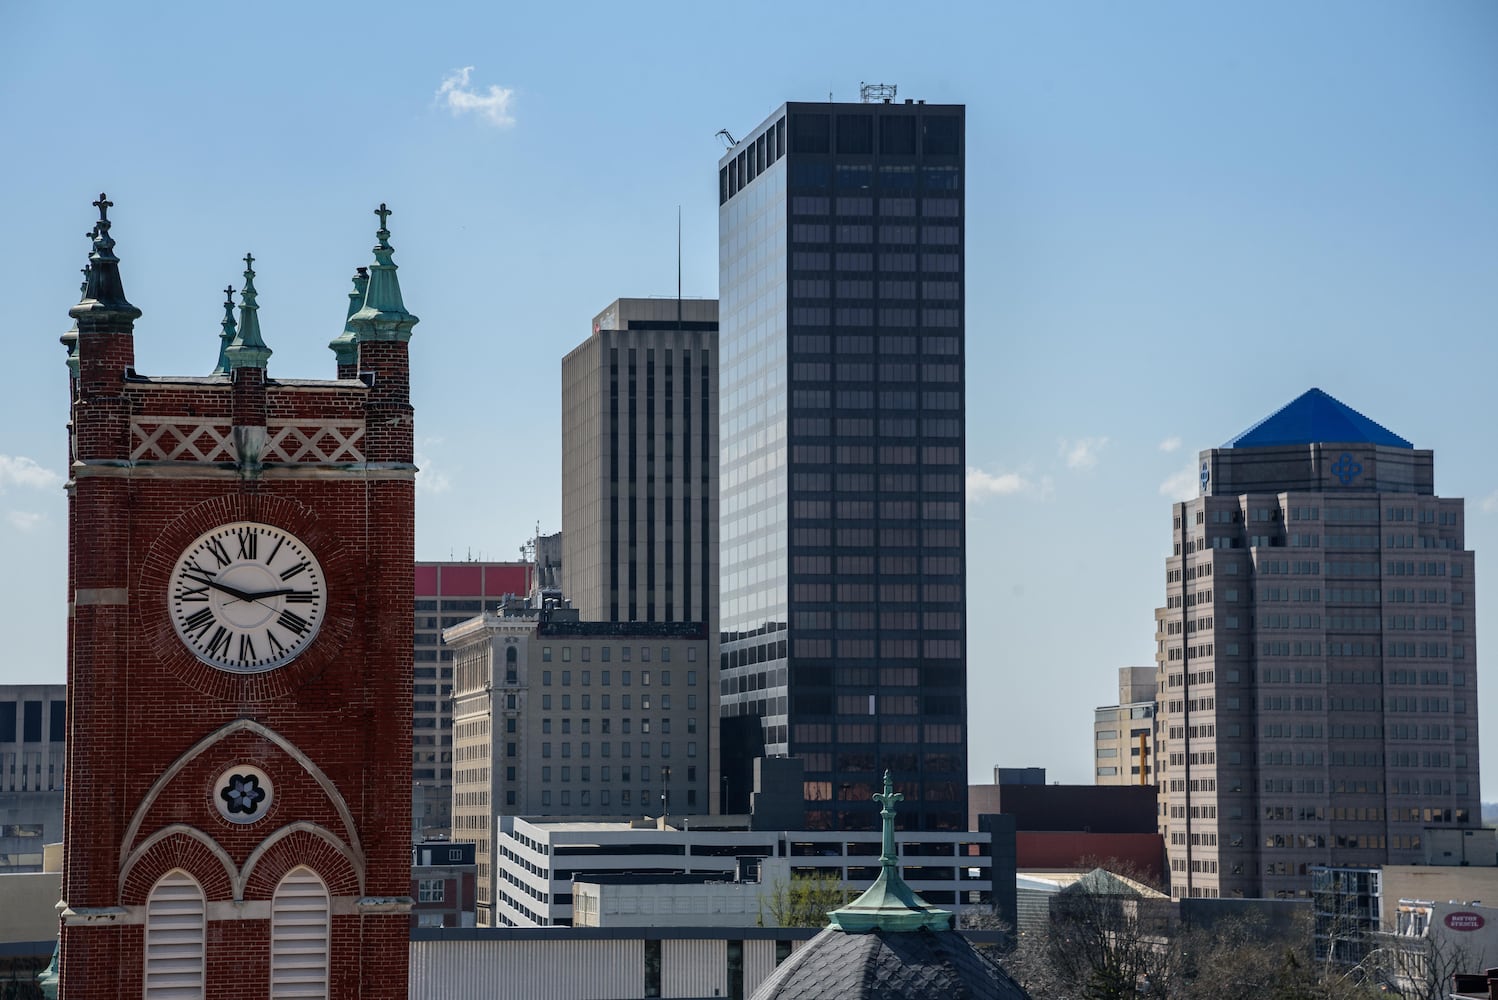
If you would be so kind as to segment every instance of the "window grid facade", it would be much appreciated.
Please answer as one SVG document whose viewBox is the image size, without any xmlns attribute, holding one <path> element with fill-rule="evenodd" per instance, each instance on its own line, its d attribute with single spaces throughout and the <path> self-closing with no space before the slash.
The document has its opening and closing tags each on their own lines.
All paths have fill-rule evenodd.
<svg viewBox="0 0 1498 1000">
<path fill-rule="evenodd" d="M 1431 452 L 1378 447 L 1312 445 L 1329 449 L 1318 468 L 1331 469 L 1340 452 L 1353 447 L 1368 477 L 1345 485 L 1332 476 L 1301 489 L 1273 491 L 1276 454 L 1265 449 L 1221 449 L 1203 454 L 1204 495 L 1173 508 L 1173 553 L 1166 561 L 1166 604 L 1157 610 L 1157 758 L 1161 832 L 1165 836 L 1174 896 L 1291 898 L 1309 895 L 1313 865 L 1368 867 L 1420 863 L 1427 828 L 1480 824 L 1472 552 L 1464 548 L 1464 502 L 1433 495 Z M 1256 475 L 1266 488 L 1221 496 L 1206 484 L 1243 483 Z M 1305 462 L 1303 445 L 1292 461 Z"/>
<path fill-rule="evenodd" d="M 720 161 L 720 310 L 722 355 L 722 705 L 726 761 L 748 761 L 758 753 L 799 755 L 804 763 L 810 827 L 866 830 L 878 822 L 870 798 L 885 767 L 912 805 L 899 822 L 923 829 L 962 829 L 966 823 L 966 724 L 964 423 L 963 113 L 962 106 L 787 104 Z M 743 802 L 747 771 L 729 775 Z"/>
</svg>

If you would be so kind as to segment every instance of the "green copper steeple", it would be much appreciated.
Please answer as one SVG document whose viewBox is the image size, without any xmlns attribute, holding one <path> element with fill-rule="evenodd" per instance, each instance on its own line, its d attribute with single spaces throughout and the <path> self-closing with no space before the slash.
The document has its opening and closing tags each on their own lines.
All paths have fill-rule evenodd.
<svg viewBox="0 0 1498 1000">
<path fill-rule="evenodd" d="M 329 346 L 334 352 L 337 365 L 354 365 L 357 360 L 357 335 L 352 322 L 353 318 L 362 308 L 365 302 L 369 281 L 369 268 L 361 266 L 357 268 L 353 279 L 353 288 L 350 294 L 345 326 L 342 333 L 330 342 Z"/>
<path fill-rule="evenodd" d="M 265 368 L 272 351 L 264 342 L 261 336 L 258 315 L 257 293 L 253 283 L 255 273 L 252 268 L 254 258 L 248 252 L 245 257 L 244 284 L 241 291 L 239 328 L 237 334 L 225 349 L 229 369 L 250 368 Z"/>
<path fill-rule="evenodd" d="M 378 243 L 373 249 L 376 261 L 372 266 L 364 306 L 348 319 L 357 341 L 389 341 L 408 342 L 418 318 L 405 310 L 396 271 L 397 267 L 392 261 L 393 248 L 389 242 L 390 233 L 386 225 L 389 215 L 393 214 L 383 202 L 374 214 L 380 216 L 381 224 L 377 234 Z"/>
<path fill-rule="evenodd" d="M 126 300 L 118 266 L 119 260 L 114 253 L 115 242 L 110 234 L 111 221 L 107 218 L 107 210 L 114 205 L 102 192 L 97 200 L 91 204 L 99 210 L 100 216 L 91 235 L 93 243 L 82 301 L 68 312 L 71 317 L 81 320 L 85 318 L 106 321 L 133 321 L 141 316 L 141 311 Z"/>
<path fill-rule="evenodd" d="M 228 374 L 231 368 L 227 350 L 236 337 L 237 330 L 233 310 L 234 305 L 232 286 L 226 286 L 225 291 L 226 299 L 224 303 L 224 316 L 221 322 L 220 349 L 217 364 L 211 374 Z"/>
<path fill-rule="evenodd" d="M 79 372 L 79 360 L 77 352 L 79 333 L 77 319 L 65 333 L 60 336 L 59 341 L 67 351 L 66 363 L 73 378 L 77 379 Z M 80 285 L 80 296 L 86 295 L 87 280 L 90 269 L 87 265 L 80 272 L 85 276 Z M 93 231 L 85 235 L 91 240 L 95 237 Z"/>
<path fill-rule="evenodd" d="M 947 930 L 953 926 L 953 912 L 929 905 L 905 883 L 899 874 L 897 851 L 894 835 L 894 805 L 903 799 L 903 795 L 894 791 L 890 773 L 886 771 L 884 777 L 884 792 L 872 797 L 882 805 L 883 841 L 881 859 L 882 871 L 875 883 L 856 900 L 829 914 L 831 924 L 845 932 L 864 933 L 875 930 L 902 932 L 922 929 Z"/>
</svg>

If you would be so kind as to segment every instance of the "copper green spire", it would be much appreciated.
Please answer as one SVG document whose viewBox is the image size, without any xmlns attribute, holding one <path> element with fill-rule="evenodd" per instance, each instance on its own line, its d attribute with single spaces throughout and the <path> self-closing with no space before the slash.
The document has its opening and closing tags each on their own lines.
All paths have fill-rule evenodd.
<svg viewBox="0 0 1498 1000">
<path fill-rule="evenodd" d="M 364 306 L 348 319 L 357 341 L 391 341 L 408 342 L 418 318 L 405 310 L 396 272 L 398 267 L 392 261 L 393 248 L 389 242 L 390 233 L 386 225 L 391 212 L 383 202 L 374 214 L 380 216 L 380 227 L 377 233 L 378 242 L 373 249 L 376 263 L 372 266 Z"/>
<path fill-rule="evenodd" d="M 228 374 L 231 368 L 227 350 L 236 337 L 237 329 L 233 311 L 234 306 L 232 286 L 225 286 L 224 318 L 221 320 L 220 349 L 217 365 L 211 374 Z"/>
<path fill-rule="evenodd" d="M 247 253 L 245 257 L 244 283 L 241 292 L 239 331 L 225 349 L 229 369 L 250 368 L 265 368 L 272 351 L 264 342 L 261 336 L 258 315 L 257 293 L 253 283 L 255 273 L 252 267 L 254 257 Z"/>
<path fill-rule="evenodd" d="M 79 361 L 77 353 L 77 344 L 79 335 L 77 319 L 75 319 L 72 326 L 58 339 L 68 352 L 66 363 L 72 375 L 76 379 L 79 373 Z M 87 265 L 80 270 L 84 277 L 80 285 L 80 298 L 87 292 L 87 280 L 90 269 Z M 91 241 L 95 233 L 91 232 L 86 235 Z"/>
<path fill-rule="evenodd" d="M 909 887 L 900 876 L 894 832 L 894 805 L 903 800 L 903 795 L 894 791 L 890 772 L 884 773 L 884 792 L 872 797 L 882 805 L 883 839 L 881 859 L 882 871 L 875 883 L 856 900 L 829 914 L 831 924 L 846 932 L 863 933 L 875 930 L 902 932 L 922 929 L 947 930 L 953 926 L 953 913 L 930 905 Z"/>
<path fill-rule="evenodd" d="M 114 252 L 115 242 L 110 234 L 111 221 L 107 217 L 108 209 L 114 205 L 102 192 L 98 199 L 91 204 L 99 210 L 100 217 L 90 235 L 93 245 L 82 301 L 69 311 L 76 320 L 86 317 L 107 321 L 114 320 L 132 321 L 140 317 L 141 311 L 130 303 L 125 297 L 118 266 L 119 261 Z"/>
<path fill-rule="evenodd" d="M 357 268 L 353 279 L 353 288 L 350 294 L 345 326 L 342 333 L 330 342 L 329 346 L 334 352 L 337 365 L 354 365 L 357 360 L 357 336 L 352 321 L 356 313 L 360 311 L 364 304 L 369 283 L 369 268 L 361 266 Z"/>
</svg>

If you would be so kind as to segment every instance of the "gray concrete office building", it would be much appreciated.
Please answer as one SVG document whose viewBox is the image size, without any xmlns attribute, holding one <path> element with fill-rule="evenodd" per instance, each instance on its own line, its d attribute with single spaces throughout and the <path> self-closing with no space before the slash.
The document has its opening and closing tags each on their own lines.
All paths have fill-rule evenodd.
<svg viewBox="0 0 1498 1000">
<path fill-rule="evenodd" d="M 591 335 L 562 361 L 563 520 L 562 536 L 565 594 L 584 621 L 701 622 L 715 630 L 718 586 L 718 305 L 716 300 L 617 299 L 594 318 Z"/>
<path fill-rule="evenodd" d="M 1172 553 L 1166 558 L 1165 606 L 1157 610 L 1157 765 L 1161 830 L 1166 842 L 1174 897 L 1293 897 L 1310 895 L 1310 866 L 1370 867 L 1421 862 L 1424 840 L 1448 829 L 1480 825 L 1473 553 L 1464 547 L 1464 500 L 1435 495 L 1434 456 L 1315 388 L 1223 446 L 1200 452 L 1200 496 L 1173 506 Z"/>
<path fill-rule="evenodd" d="M 721 571 L 721 701 L 728 809 L 741 808 L 748 791 L 750 762 L 756 754 L 795 755 L 804 761 L 808 825 L 814 829 L 871 829 L 879 822 L 872 796 L 886 767 L 907 799 L 898 822 L 909 829 L 962 830 L 967 822 L 964 469 L 964 106 L 915 103 L 791 103 L 748 132 L 719 160 L 722 455 Z"/>
<path fill-rule="evenodd" d="M 24 685 L 0 685 L 0 874 L 43 871 L 43 844 L 62 840 L 63 798 L 66 743 L 66 687 L 60 684 L 32 684 Z"/>
</svg>

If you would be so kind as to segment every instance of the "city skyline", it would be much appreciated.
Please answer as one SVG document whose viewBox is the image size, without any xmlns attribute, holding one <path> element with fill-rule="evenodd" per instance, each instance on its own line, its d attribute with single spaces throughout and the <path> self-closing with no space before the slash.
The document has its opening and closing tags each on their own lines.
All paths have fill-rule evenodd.
<svg viewBox="0 0 1498 1000">
<path fill-rule="evenodd" d="M 1416 10 L 1392 4 L 1276 5 L 1226 13 L 1170 4 L 1142 10 L 961 7 L 940 23 L 896 24 L 877 4 L 854 23 L 812 10 L 796 34 L 685 7 L 651 20 L 607 10 L 565 25 L 539 12 L 466 11 L 461 25 L 374 8 L 367 27 L 310 9 L 295 35 L 210 12 L 122 15 L 106 7 L 5 11 L 0 86 L 19 96 L 0 110 L 14 153 L 5 170 L 13 198 L 0 265 L 11 292 L 10 389 L 0 407 L 0 553 L 29 569 L 0 583 L 0 619 L 11 638 L 0 681 L 46 683 L 63 679 L 66 371 L 60 346 L 98 190 L 109 190 L 124 276 L 136 306 L 139 368 L 148 374 L 205 374 L 214 366 L 223 284 L 238 285 L 239 257 L 253 250 L 272 378 L 320 377 L 343 318 L 350 271 L 368 255 L 368 204 L 388 201 L 403 286 L 423 319 L 413 392 L 422 438 L 417 557 L 509 559 L 535 526 L 560 527 L 560 363 L 601 301 L 675 291 L 675 206 L 682 205 L 686 294 L 717 295 L 716 129 L 742 135 L 784 98 L 855 100 L 859 80 L 896 82 L 903 97 L 968 106 L 968 170 L 992 175 L 968 202 L 969 644 L 970 778 L 995 766 L 1045 765 L 1060 780 L 1090 781 L 1092 708 L 1112 700 L 1117 667 L 1149 661 L 1169 501 L 1195 494 L 1194 457 L 1314 385 L 1444 456 L 1439 495 L 1465 498 L 1478 566 L 1498 541 L 1498 474 L 1482 461 L 1498 411 L 1490 388 L 1498 291 L 1498 11 L 1470 2 Z M 624 69 L 585 55 L 632 40 L 673 58 Z M 1498 749 L 1498 687 L 1482 686 L 1483 745 Z M 358 32 L 401 37 L 400 58 L 370 60 Z M 489 443 L 525 433 L 524 477 Z M 113 39 L 108 58 L 86 56 L 85 27 Z M 1491 629 L 1497 602 L 1478 590 L 1477 629 Z M 747 75 L 739 51 L 779 48 Z M 235 37 L 240 60 L 225 60 L 215 38 Z M 1498 799 L 1498 768 L 1489 766 L 1485 800 Z M 1428 375 L 1406 389 L 1415 356 Z M 651 157 L 619 155 L 636 141 Z"/>
</svg>

